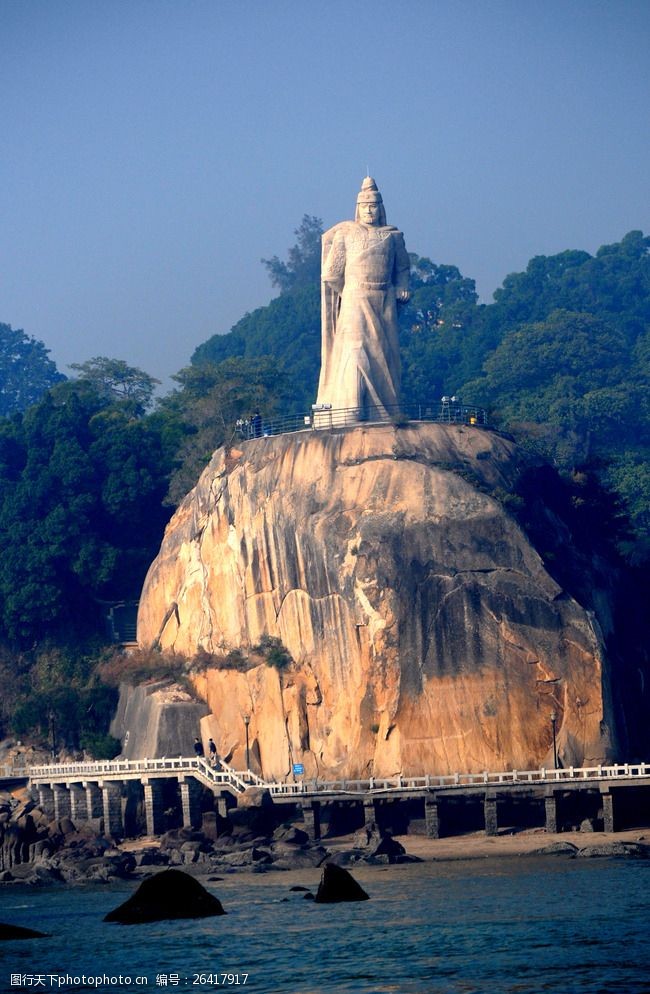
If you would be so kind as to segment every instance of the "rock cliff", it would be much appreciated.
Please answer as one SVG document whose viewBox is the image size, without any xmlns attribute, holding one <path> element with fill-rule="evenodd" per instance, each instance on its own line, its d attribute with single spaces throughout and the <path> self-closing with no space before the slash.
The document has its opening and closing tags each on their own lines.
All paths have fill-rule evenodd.
<svg viewBox="0 0 650 994">
<path fill-rule="evenodd" d="M 592 616 L 552 579 L 537 552 L 502 503 L 519 474 L 520 460 L 513 443 L 496 433 L 458 425 L 363 426 L 336 432 L 309 432 L 244 442 L 239 450 L 217 450 L 197 485 L 178 508 L 146 580 L 139 610 L 138 641 L 192 654 L 200 649 L 216 654 L 254 647 L 266 634 L 280 639 L 294 661 L 281 669 L 261 663 L 235 670 L 216 664 L 194 679 L 212 714 L 203 720 L 221 754 L 237 765 L 244 763 L 244 714 L 250 714 L 251 764 L 269 777 L 289 776 L 292 763 L 303 762 L 306 775 L 326 778 L 533 768 L 553 762 L 551 711 L 557 711 L 558 746 L 564 765 L 598 762 L 612 753 L 608 675 L 601 636 Z"/>
</svg>

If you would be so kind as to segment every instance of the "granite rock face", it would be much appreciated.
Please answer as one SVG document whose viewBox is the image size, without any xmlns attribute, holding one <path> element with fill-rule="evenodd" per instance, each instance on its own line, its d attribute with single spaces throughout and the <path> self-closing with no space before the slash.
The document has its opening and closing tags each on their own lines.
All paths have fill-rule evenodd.
<svg viewBox="0 0 650 994">
<path fill-rule="evenodd" d="M 134 687 L 121 686 L 117 712 L 111 725 L 110 733 L 122 741 L 122 757 L 129 759 L 163 756 L 192 755 L 194 739 L 199 733 L 201 720 L 206 715 L 207 707 L 201 702 L 195 700 L 182 688 L 163 680 Z"/>
<path fill-rule="evenodd" d="M 332 433 L 322 431 L 251 440 L 236 450 L 217 450 L 197 485 L 178 508 L 146 580 L 140 604 L 138 641 L 192 654 L 199 649 L 215 654 L 254 647 L 266 634 L 280 639 L 295 662 L 280 670 L 262 663 L 240 671 L 216 666 L 194 679 L 212 714 L 203 720 L 204 734 L 214 736 L 220 756 L 243 767 L 245 755 L 243 714 L 249 714 L 250 764 L 269 778 L 288 776 L 295 761 L 304 763 L 305 775 L 325 778 L 535 768 L 553 761 L 551 710 L 557 711 L 558 749 L 565 765 L 591 764 L 609 758 L 612 749 L 607 665 L 598 624 L 548 573 L 541 558 L 499 498 L 511 490 L 521 464 L 514 444 L 496 433 L 458 425 L 421 424 L 404 426 L 369 425 Z"/>
</svg>

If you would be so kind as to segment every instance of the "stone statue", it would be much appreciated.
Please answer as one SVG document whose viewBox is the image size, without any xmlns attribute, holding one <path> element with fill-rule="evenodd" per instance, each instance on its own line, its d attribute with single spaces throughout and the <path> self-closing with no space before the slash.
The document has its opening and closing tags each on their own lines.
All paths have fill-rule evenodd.
<svg viewBox="0 0 650 994">
<path fill-rule="evenodd" d="M 366 177 L 358 194 L 355 220 L 341 222 L 324 233 L 322 240 L 322 354 L 317 407 L 324 405 L 334 410 L 359 409 L 358 419 L 384 418 L 396 411 L 400 392 L 400 368 L 397 301 L 407 301 L 410 264 L 402 233 L 396 227 L 387 225 L 382 197 L 373 178 Z"/>
</svg>

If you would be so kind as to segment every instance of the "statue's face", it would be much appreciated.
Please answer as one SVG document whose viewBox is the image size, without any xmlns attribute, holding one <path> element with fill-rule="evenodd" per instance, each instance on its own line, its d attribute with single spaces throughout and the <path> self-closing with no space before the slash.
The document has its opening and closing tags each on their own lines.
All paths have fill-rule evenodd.
<svg viewBox="0 0 650 994">
<path fill-rule="evenodd" d="M 358 208 L 360 221 L 365 224 L 373 226 L 379 223 L 380 206 L 376 203 L 359 203 Z"/>
</svg>

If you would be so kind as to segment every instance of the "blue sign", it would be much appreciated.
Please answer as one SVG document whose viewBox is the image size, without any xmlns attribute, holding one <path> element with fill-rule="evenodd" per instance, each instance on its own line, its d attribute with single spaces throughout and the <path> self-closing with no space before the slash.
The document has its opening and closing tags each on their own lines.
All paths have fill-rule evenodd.
<svg viewBox="0 0 650 994">
<path fill-rule="evenodd" d="M 294 763 L 293 766 L 293 771 L 294 775 L 299 775 L 304 774 L 304 765 L 300 763 Z"/>
</svg>

